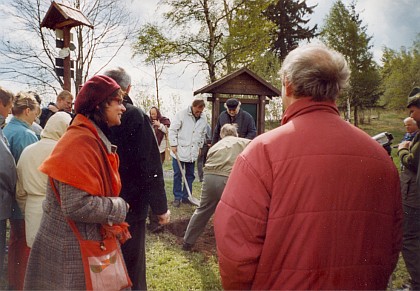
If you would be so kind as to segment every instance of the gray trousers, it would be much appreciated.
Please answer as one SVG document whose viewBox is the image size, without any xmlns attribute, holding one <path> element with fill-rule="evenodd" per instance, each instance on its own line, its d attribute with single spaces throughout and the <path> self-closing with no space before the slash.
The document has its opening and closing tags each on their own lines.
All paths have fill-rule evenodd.
<svg viewBox="0 0 420 291">
<path fill-rule="evenodd" d="M 204 230 L 207 223 L 215 211 L 215 210 L 220 199 L 227 181 L 228 177 L 219 175 L 209 174 L 204 173 L 204 180 L 202 186 L 200 206 L 196 209 L 191 218 L 187 227 L 184 237 L 184 242 L 193 245 Z"/>
</svg>

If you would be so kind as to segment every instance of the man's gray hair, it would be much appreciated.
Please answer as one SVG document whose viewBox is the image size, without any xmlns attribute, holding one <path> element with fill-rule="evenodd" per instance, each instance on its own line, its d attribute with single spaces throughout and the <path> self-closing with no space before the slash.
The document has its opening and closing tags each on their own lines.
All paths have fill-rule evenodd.
<svg viewBox="0 0 420 291">
<path fill-rule="evenodd" d="M 403 122 L 404 122 L 404 124 L 408 123 L 409 122 L 413 123 L 411 124 L 416 124 L 417 125 L 416 121 L 411 117 L 406 117 L 408 118 L 405 118 Z"/>
<path fill-rule="evenodd" d="M 232 124 L 227 123 L 221 127 L 220 136 L 222 139 L 227 136 L 233 136 L 237 137 L 238 135 L 236 126 Z"/>
<path fill-rule="evenodd" d="M 320 44 L 315 45 L 309 44 L 297 48 L 291 51 L 286 57 L 280 71 L 280 75 L 283 81 L 283 86 L 285 80 L 291 83 L 293 90 L 293 94 L 295 98 L 304 97 L 311 97 L 315 101 L 331 101 L 337 99 L 341 90 L 346 87 L 350 75 L 350 71 L 344 56 L 340 53 Z"/>
<path fill-rule="evenodd" d="M 118 68 L 111 69 L 104 72 L 103 74 L 111 78 L 120 86 L 123 91 L 126 91 L 131 84 L 131 76 L 121 67 L 116 67 Z"/>
</svg>

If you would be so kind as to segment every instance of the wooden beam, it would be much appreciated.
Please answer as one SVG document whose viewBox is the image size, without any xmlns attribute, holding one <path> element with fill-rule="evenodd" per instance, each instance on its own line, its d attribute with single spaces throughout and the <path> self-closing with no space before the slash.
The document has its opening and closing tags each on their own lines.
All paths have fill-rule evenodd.
<svg viewBox="0 0 420 291">
<path fill-rule="evenodd" d="M 65 59 L 64 57 L 63 64 L 64 73 L 63 80 L 64 82 L 63 89 L 68 91 L 71 92 L 71 68 L 70 53 Z M 67 48 L 70 46 L 70 27 L 63 27 L 63 35 L 64 47 Z"/>
</svg>

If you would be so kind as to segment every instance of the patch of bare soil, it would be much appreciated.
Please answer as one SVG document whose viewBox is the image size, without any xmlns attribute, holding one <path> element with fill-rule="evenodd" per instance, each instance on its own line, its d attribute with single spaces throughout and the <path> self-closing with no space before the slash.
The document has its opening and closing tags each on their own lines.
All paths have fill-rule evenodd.
<svg viewBox="0 0 420 291">
<path fill-rule="evenodd" d="M 204 231 L 200 236 L 197 241 L 194 245 L 192 249 L 193 252 L 200 252 L 207 256 L 216 255 L 216 243 L 214 234 L 214 230 L 212 220 L 208 222 L 208 223 Z M 183 241 L 183 237 L 189 222 L 189 218 L 181 218 L 183 219 L 172 220 L 169 224 L 165 226 L 165 230 L 170 233 L 174 235 L 178 244 L 182 247 Z"/>
</svg>

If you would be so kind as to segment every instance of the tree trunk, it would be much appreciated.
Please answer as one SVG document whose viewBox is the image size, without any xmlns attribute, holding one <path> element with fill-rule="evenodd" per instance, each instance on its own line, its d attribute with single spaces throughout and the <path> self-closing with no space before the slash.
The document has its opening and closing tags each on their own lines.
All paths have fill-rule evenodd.
<svg viewBox="0 0 420 291">
<path fill-rule="evenodd" d="M 358 107 L 356 104 L 354 107 L 354 124 L 357 128 L 359 124 L 358 119 Z"/>
</svg>

